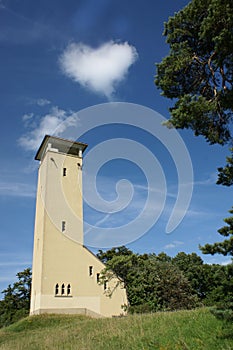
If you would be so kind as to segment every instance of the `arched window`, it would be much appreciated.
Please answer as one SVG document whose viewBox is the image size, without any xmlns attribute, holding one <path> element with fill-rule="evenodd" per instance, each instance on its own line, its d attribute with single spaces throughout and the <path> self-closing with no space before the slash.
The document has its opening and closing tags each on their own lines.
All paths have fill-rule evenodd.
<svg viewBox="0 0 233 350">
<path fill-rule="evenodd" d="M 71 285 L 69 283 L 67 286 L 67 295 L 70 295 L 71 293 Z"/>
<path fill-rule="evenodd" d="M 58 295 L 59 293 L 59 284 L 57 283 L 55 287 L 55 295 Z"/>
<path fill-rule="evenodd" d="M 61 287 L 61 294 L 64 295 L 65 293 L 65 287 L 64 282 Z"/>
</svg>

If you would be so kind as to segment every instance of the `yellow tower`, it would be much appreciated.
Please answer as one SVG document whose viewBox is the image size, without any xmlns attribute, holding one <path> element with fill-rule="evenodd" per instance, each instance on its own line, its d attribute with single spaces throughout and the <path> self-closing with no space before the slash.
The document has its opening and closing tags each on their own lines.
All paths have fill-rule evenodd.
<svg viewBox="0 0 233 350">
<path fill-rule="evenodd" d="M 86 144 L 46 135 L 36 155 L 35 159 L 40 161 L 38 181 L 34 236 L 34 245 L 32 275 L 32 285 L 30 314 L 53 313 L 72 313 L 87 314 L 93 316 L 111 316 L 123 314 L 122 306 L 127 304 L 126 292 L 122 285 L 118 283 L 117 277 L 104 284 L 100 283 L 101 272 L 105 266 L 99 259 L 83 245 L 82 173 L 82 155 L 86 148 Z M 108 292 L 113 289 L 113 293 Z"/>
</svg>

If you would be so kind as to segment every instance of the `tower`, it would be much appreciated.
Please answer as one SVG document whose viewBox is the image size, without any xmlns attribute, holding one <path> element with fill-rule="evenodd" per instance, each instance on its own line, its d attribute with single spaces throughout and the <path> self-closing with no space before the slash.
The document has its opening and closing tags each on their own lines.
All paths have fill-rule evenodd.
<svg viewBox="0 0 233 350">
<path fill-rule="evenodd" d="M 38 174 L 38 182 L 36 204 L 32 277 L 32 284 L 30 314 L 53 313 L 75 313 L 91 315 L 97 317 L 119 315 L 124 313 L 122 308 L 127 302 L 126 291 L 116 277 L 104 284 L 100 283 L 101 272 L 105 266 L 99 259 L 83 245 L 82 171 L 82 155 L 86 148 L 86 144 L 81 143 L 46 135 L 35 157 L 40 163 Z M 110 297 L 109 290 L 113 290 Z"/>
</svg>

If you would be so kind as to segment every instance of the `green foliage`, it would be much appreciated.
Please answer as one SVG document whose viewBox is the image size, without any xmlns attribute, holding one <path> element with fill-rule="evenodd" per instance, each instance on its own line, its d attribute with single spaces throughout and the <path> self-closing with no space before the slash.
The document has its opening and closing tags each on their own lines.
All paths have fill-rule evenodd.
<svg viewBox="0 0 233 350">
<path fill-rule="evenodd" d="M 210 271 L 207 271 L 206 267 L 203 263 L 202 259 L 195 253 L 189 254 L 183 253 L 185 252 L 180 252 L 172 259 L 172 263 L 176 265 L 184 274 L 189 281 L 191 285 L 193 292 L 197 294 L 197 295 L 200 300 L 204 300 L 209 291 L 209 283 L 208 279 L 210 276 Z"/>
<path fill-rule="evenodd" d="M 211 310 L 211 311 L 217 318 L 222 320 L 225 321 L 229 322 L 233 322 L 233 302 L 230 302 L 226 303 L 221 303 L 216 306 L 217 307 Z"/>
<path fill-rule="evenodd" d="M 231 156 L 226 158 L 227 162 L 226 166 L 224 168 L 222 167 L 218 168 L 219 173 L 218 176 L 217 184 L 221 184 L 225 186 L 229 186 L 233 185 L 233 148 L 230 149 L 231 153 Z"/>
<path fill-rule="evenodd" d="M 6 326 L 17 321 L 18 320 L 28 315 L 30 306 L 31 277 L 31 270 L 32 269 L 28 268 L 23 271 L 16 274 L 18 281 L 13 284 L 13 286 L 10 285 L 3 291 L 4 297 L 2 301 L 0 301 L 0 327 Z"/>
<path fill-rule="evenodd" d="M 155 254 L 151 255 L 157 260 L 163 262 L 171 262 L 172 260 L 172 258 L 165 253 L 163 252 L 162 252 L 157 255 L 153 255 Z"/>
<path fill-rule="evenodd" d="M 205 254 L 212 254 L 212 255 L 217 253 L 222 254 L 226 256 L 228 255 L 233 256 L 233 216 L 231 216 L 223 220 L 228 225 L 221 227 L 218 231 L 221 235 L 225 237 L 230 237 L 222 242 L 218 242 L 213 244 L 207 244 L 203 246 L 200 246 L 201 251 Z M 229 212 L 229 213 L 233 214 L 233 207 Z"/>
<path fill-rule="evenodd" d="M 157 256 L 154 254 L 148 254 L 140 255 L 132 253 L 120 256 L 118 248 L 114 248 L 117 255 L 113 255 L 113 250 L 107 251 L 103 256 L 112 256 L 106 262 L 106 268 L 103 272 L 103 278 L 108 280 L 112 279 L 116 274 L 119 278 L 119 281 L 124 283 L 126 290 L 131 312 L 149 312 L 161 310 L 168 310 L 189 309 L 197 305 L 197 299 L 192 290 L 190 282 L 185 277 L 179 268 L 172 263 L 170 258 L 164 252 Z"/>
<path fill-rule="evenodd" d="M 233 0 L 192 0 L 186 7 L 171 17 L 165 25 L 164 34 L 170 47 L 169 55 L 163 59 L 161 63 L 157 64 L 157 72 L 155 83 L 162 91 L 163 95 L 175 101 L 170 109 L 171 119 L 166 123 L 168 127 L 192 129 L 196 136 L 201 135 L 211 144 L 232 144 L 233 98 L 233 30 Z M 204 254 L 220 254 L 233 256 L 233 216 L 224 220 L 228 224 L 218 231 L 222 235 L 229 238 L 214 244 L 207 244 L 200 248 Z M 219 173 L 217 184 L 228 186 L 233 185 L 233 151 L 231 147 L 231 156 L 227 158 L 227 165 L 218 169 Z M 193 275 L 192 285 L 195 290 L 195 283 L 196 277 Z M 217 295 L 223 291 L 221 283 Z M 201 287 L 200 293 L 204 292 Z"/>
<path fill-rule="evenodd" d="M 232 86 L 233 80 L 233 55 L 232 51 L 233 43 L 233 0 L 192 0 L 186 7 L 171 17 L 165 25 L 164 34 L 170 47 L 169 55 L 164 58 L 161 63 L 157 64 L 157 72 L 155 83 L 162 91 L 162 95 L 175 100 L 174 106 L 170 109 L 171 118 L 168 124 L 178 128 L 191 128 L 196 135 L 203 135 L 210 144 L 218 143 L 224 144 L 230 141 L 232 137 L 230 132 L 232 120 L 233 94 Z"/>
<path fill-rule="evenodd" d="M 233 99 L 233 30 L 233 0 L 192 0 L 186 7 L 171 17 L 165 25 L 164 34 L 170 47 L 169 55 L 163 59 L 161 63 L 157 64 L 157 75 L 155 81 L 156 85 L 162 90 L 162 94 L 171 99 L 175 99 L 174 105 L 170 110 L 171 118 L 166 124 L 171 127 L 192 129 L 196 135 L 203 135 L 210 144 L 221 144 L 232 143 Z M 233 255 L 232 219 L 227 225 L 218 231 L 222 235 L 231 237 L 227 240 L 212 245 L 208 244 L 200 248 L 204 253 L 211 254 L 219 253 L 225 255 Z M 218 168 L 219 173 L 217 184 L 228 186 L 233 185 L 233 149 L 230 148 L 231 154 L 227 159 L 227 166 Z"/>
<path fill-rule="evenodd" d="M 190 284 L 188 280 L 184 277 L 183 273 L 175 266 L 171 263 L 167 262 L 159 262 L 154 259 L 149 259 L 148 268 L 150 265 L 154 267 L 149 269 L 148 273 L 155 279 L 151 282 L 155 282 L 154 296 L 156 303 L 156 310 L 170 310 L 189 309 L 194 308 L 197 304 L 197 300 L 192 293 L 192 289 Z"/>
<path fill-rule="evenodd" d="M 217 319 L 206 309 L 196 309 L 198 310 L 160 313 L 143 315 L 131 315 L 127 317 L 119 318 L 115 318 L 91 319 L 84 316 L 72 315 L 44 315 L 28 317 L 6 328 L 0 329 L 0 349 L 9 350 L 15 349 L 34 350 L 42 350 L 46 349 L 59 350 L 63 349 L 68 350 L 76 349 L 83 350 L 119 350 L 123 349 L 134 350 L 224 350 L 233 348 L 233 339 L 224 335 L 222 328 L 222 321 Z"/>
<path fill-rule="evenodd" d="M 167 310 L 188 309 L 201 304 L 204 305 L 213 306 L 220 302 L 226 302 L 232 298 L 233 288 L 233 265 L 222 266 L 217 264 L 213 265 L 204 264 L 202 259 L 196 253 L 187 254 L 183 252 L 178 253 L 173 259 L 164 253 L 139 255 L 132 252 L 130 254 L 120 255 L 118 249 L 114 248 L 109 251 L 102 252 L 103 256 L 111 256 L 106 263 L 106 267 L 102 277 L 103 280 L 110 280 L 117 275 L 119 279 L 117 285 L 122 282 L 126 289 L 130 307 L 129 309 L 131 313 L 151 312 L 162 310 Z M 110 293 L 114 291 L 115 286 Z M 114 256 L 113 251 L 117 254 Z"/>
<path fill-rule="evenodd" d="M 117 256 L 129 256 L 133 254 L 133 252 L 129 250 L 129 249 L 124 246 L 119 246 L 121 247 L 115 247 L 111 249 L 104 252 L 103 250 L 99 250 L 97 256 L 104 264 L 106 263 L 114 257 Z"/>
<path fill-rule="evenodd" d="M 231 293 L 232 283 L 232 272 L 230 268 L 231 265 L 225 266 L 204 264 L 202 259 L 196 253 L 187 254 L 183 252 L 179 252 L 172 260 L 172 263 L 176 265 L 183 273 L 190 283 L 192 288 L 193 293 L 197 296 L 200 302 L 205 305 L 212 306 L 221 300 L 227 300 L 227 299 Z"/>
</svg>

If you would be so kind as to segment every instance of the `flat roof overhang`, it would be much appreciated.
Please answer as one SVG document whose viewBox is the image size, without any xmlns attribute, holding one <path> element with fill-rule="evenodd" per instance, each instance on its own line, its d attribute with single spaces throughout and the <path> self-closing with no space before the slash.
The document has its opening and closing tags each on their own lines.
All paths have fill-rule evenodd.
<svg viewBox="0 0 233 350">
<path fill-rule="evenodd" d="M 79 151 L 81 150 L 83 154 L 88 145 L 83 143 L 65 139 L 53 136 L 47 135 L 46 134 L 36 154 L 35 159 L 40 161 L 43 157 L 46 152 L 47 149 L 49 144 L 51 145 L 51 148 L 56 149 L 61 153 L 74 155 L 75 156 L 79 156 Z"/>
</svg>

